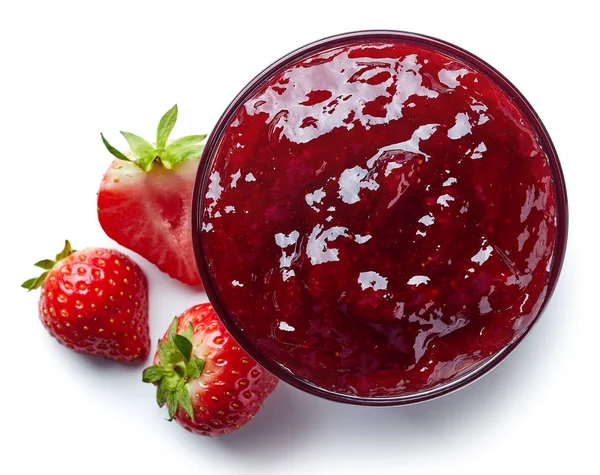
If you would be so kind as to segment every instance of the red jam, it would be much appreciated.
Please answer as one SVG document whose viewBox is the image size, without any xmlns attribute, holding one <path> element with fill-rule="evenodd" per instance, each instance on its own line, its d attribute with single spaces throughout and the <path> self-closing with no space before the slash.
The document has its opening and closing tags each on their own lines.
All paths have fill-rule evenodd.
<svg viewBox="0 0 600 475">
<path fill-rule="evenodd" d="M 405 42 L 376 40 L 326 48 L 285 66 L 234 112 L 211 159 L 204 184 L 201 241 L 214 293 L 233 321 L 260 352 L 304 380 L 330 391 L 365 397 L 403 395 L 435 387 L 459 376 L 520 337 L 537 316 L 547 294 L 556 235 L 556 192 L 549 161 L 532 126 L 501 89 L 485 74 L 438 52 Z"/>
</svg>

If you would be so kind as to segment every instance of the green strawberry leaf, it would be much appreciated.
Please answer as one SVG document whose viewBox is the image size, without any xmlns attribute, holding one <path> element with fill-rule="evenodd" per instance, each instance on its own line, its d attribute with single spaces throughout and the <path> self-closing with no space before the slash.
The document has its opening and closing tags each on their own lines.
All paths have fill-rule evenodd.
<svg viewBox="0 0 600 475">
<path fill-rule="evenodd" d="M 165 380 L 163 379 L 159 385 L 157 389 L 157 393 L 156 396 L 158 405 L 162 408 L 165 404 L 167 401 L 167 394 Z"/>
<path fill-rule="evenodd" d="M 169 392 L 175 392 L 178 385 L 181 380 L 181 376 L 174 371 L 170 375 L 164 378 L 165 383 L 165 387 L 168 393 Z"/>
<path fill-rule="evenodd" d="M 70 242 L 67 240 L 65 240 L 65 244 L 63 249 L 61 252 L 56 255 L 56 262 L 58 262 L 75 252 L 72 248 Z"/>
<path fill-rule="evenodd" d="M 202 144 L 192 144 L 183 146 L 174 148 L 167 147 L 161 154 L 161 162 L 166 169 L 172 169 L 176 164 L 189 159 L 196 159 L 200 157 L 205 146 Z"/>
<path fill-rule="evenodd" d="M 172 421 L 177 411 L 178 406 L 178 402 L 177 393 L 174 391 L 169 391 L 167 394 L 167 403 L 168 407 L 169 421 Z"/>
<path fill-rule="evenodd" d="M 21 284 L 21 287 L 26 289 L 28 290 L 32 290 L 35 288 L 34 285 L 36 281 L 39 277 L 35 277 L 37 278 L 32 278 L 27 280 Z"/>
<path fill-rule="evenodd" d="M 176 316 L 172 321 L 169 328 L 168 333 L 168 339 L 171 340 L 172 340 L 175 334 L 177 334 L 178 322 L 178 320 Z"/>
<path fill-rule="evenodd" d="M 158 355 L 158 360 L 159 358 L 161 364 L 163 365 L 167 365 L 170 358 L 168 347 L 168 341 L 163 340 L 159 340 L 157 349 Z"/>
<path fill-rule="evenodd" d="M 45 270 L 50 270 L 55 265 L 55 261 L 49 259 L 45 259 L 35 263 L 34 265 L 41 268 Z"/>
<path fill-rule="evenodd" d="M 158 345 L 158 352 L 160 361 L 162 365 L 167 366 L 171 366 L 183 361 L 183 356 L 182 354 L 175 345 L 172 340 L 161 340 Z"/>
<path fill-rule="evenodd" d="M 65 240 L 64 248 L 56 255 L 55 260 L 47 259 L 40 260 L 34 264 L 35 266 L 45 270 L 40 276 L 33 278 L 27 280 L 21 284 L 21 287 L 30 291 L 41 287 L 49 273 L 50 270 L 54 267 L 56 263 L 62 260 L 75 252 L 72 248 L 69 241 Z"/>
<path fill-rule="evenodd" d="M 206 364 L 204 360 L 196 357 L 192 358 L 186 364 L 186 371 L 187 375 L 190 379 L 194 379 L 200 376 L 202 373 Z"/>
<path fill-rule="evenodd" d="M 199 142 L 203 141 L 208 135 L 189 135 L 191 136 L 186 136 L 178 139 L 169 144 L 165 149 L 176 155 L 178 151 L 191 145 L 197 144 Z"/>
<path fill-rule="evenodd" d="M 186 361 L 189 361 L 191 356 L 192 350 L 193 349 L 192 344 L 188 339 L 181 335 L 176 334 L 174 337 L 174 343 L 181 353 Z"/>
<path fill-rule="evenodd" d="M 205 146 L 202 144 L 198 145 L 192 145 L 182 149 L 177 152 L 177 154 L 171 153 L 173 152 L 169 150 L 165 150 L 161 155 L 161 162 L 165 169 L 170 170 L 174 168 L 174 166 L 184 161 L 191 159 L 199 159 L 201 156 Z"/>
<path fill-rule="evenodd" d="M 22 284 L 21 287 L 24 288 L 28 289 L 30 291 L 38 288 L 42 286 L 43 283 L 49 272 L 47 271 L 46 271 L 36 278 L 30 279 L 29 279 Z"/>
<path fill-rule="evenodd" d="M 121 131 L 121 133 L 125 138 L 134 154 L 138 157 L 136 164 L 146 171 L 150 169 L 153 162 L 158 154 L 155 148 L 148 142 L 144 139 L 132 133 Z"/>
<path fill-rule="evenodd" d="M 193 334 L 193 327 L 191 321 L 189 324 L 181 334 L 184 337 L 190 341 L 192 340 Z"/>
<path fill-rule="evenodd" d="M 42 286 L 43 283 L 49 272 L 47 271 L 43 273 L 36 279 L 36 280 L 33 286 L 33 289 L 36 289 Z"/>
<path fill-rule="evenodd" d="M 154 146 L 143 138 L 131 133 L 121 131 L 137 159 L 133 161 L 116 149 L 101 135 L 104 144 L 108 151 L 119 159 L 135 163 L 138 167 L 147 172 L 151 170 L 155 163 L 161 165 L 166 169 L 171 169 L 178 163 L 188 159 L 199 158 L 205 146 L 197 144 L 205 139 L 207 135 L 192 135 L 180 138 L 167 146 L 168 139 L 176 123 L 178 115 L 178 109 L 176 104 L 162 116 L 157 129 L 156 146 Z"/>
<path fill-rule="evenodd" d="M 178 108 L 176 104 L 164 114 L 160 121 L 157 129 L 157 133 L 156 146 L 159 150 L 165 148 L 168 138 L 177 120 L 178 112 Z"/>
<path fill-rule="evenodd" d="M 191 146 L 181 151 L 181 161 L 187 160 L 187 159 L 196 157 L 200 158 L 205 147 L 205 145 L 201 144 L 197 145 Z"/>
<path fill-rule="evenodd" d="M 101 132 L 101 137 L 104 144 L 107 149 L 112 155 L 121 160 L 129 162 L 133 162 L 121 152 L 112 146 L 105 138 Z"/>
<path fill-rule="evenodd" d="M 201 375 L 205 367 L 205 361 L 193 355 L 193 326 L 190 322 L 181 334 L 177 334 L 178 322 L 177 316 L 171 323 L 165 338 L 158 341 L 158 354 L 159 364 L 150 366 L 143 370 L 142 382 L 158 384 L 156 398 L 158 404 L 161 408 L 167 403 L 170 421 L 174 418 L 180 405 L 193 421 L 194 417 L 193 403 L 187 383 Z"/>
<path fill-rule="evenodd" d="M 165 169 L 170 170 L 172 169 L 177 162 L 176 158 L 168 151 L 167 150 L 164 150 L 160 151 L 160 163 Z"/>
<path fill-rule="evenodd" d="M 185 383 L 178 385 L 177 392 L 177 399 L 179 403 L 183 408 L 192 420 L 194 420 L 194 413 L 192 405 L 191 400 L 190 394 L 186 384 Z"/>
<path fill-rule="evenodd" d="M 159 381 L 163 379 L 166 375 L 167 369 L 159 365 L 156 365 L 145 368 L 142 375 L 142 381 L 148 383 L 154 383 Z"/>
</svg>

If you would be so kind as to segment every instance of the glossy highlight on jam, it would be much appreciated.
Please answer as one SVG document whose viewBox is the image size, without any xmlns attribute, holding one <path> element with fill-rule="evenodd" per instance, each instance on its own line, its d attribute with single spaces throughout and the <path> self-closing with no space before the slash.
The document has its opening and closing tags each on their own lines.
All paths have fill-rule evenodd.
<svg viewBox="0 0 600 475">
<path fill-rule="evenodd" d="M 233 109 L 206 160 L 198 220 L 201 250 L 208 277 L 211 297 L 252 349 L 296 378 L 333 393 L 364 398 L 410 395 L 437 388 L 486 362 L 525 334 L 539 313 L 549 293 L 558 233 L 557 189 L 549 158 L 534 125 L 496 82 L 468 62 L 412 40 L 376 37 L 324 45 L 283 65 Z"/>
</svg>

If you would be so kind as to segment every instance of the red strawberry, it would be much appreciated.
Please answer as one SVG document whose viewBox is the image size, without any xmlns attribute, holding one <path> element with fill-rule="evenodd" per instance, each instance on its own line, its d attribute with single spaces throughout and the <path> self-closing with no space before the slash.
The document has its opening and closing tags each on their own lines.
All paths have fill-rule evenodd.
<svg viewBox="0 0 600 475">
<path fill-rule="evenodd" d="M 170 420 L 174 418 L 186 429 L 195 433 L 209 436 L 226 434 L 240 427 L 252 419 L 262 406 L 263 402 L 276 387 L 278 380 L 247 355 L 225 329 L 210 304 L 201 304 L 191 308 L 173 320 L 171 326 L 159 344 L 153 365 L 144 370 L 143 381 L 158 384 L 157 401 L 160 407 L 167 403 Z"/>
<path fill-rule="evenodd" d="M 74 252 L 67 240 L 64 249 L 57 255 L 55 260 L 42 260 L 35 264 L 45 270 L 43 274 L 22 284 L 24 288 L 31 290 L 41 287 L 42 293 L 39 304 L 40 317 L 47 330 L 62 344 L 78 352 L 126 362 L 145 358 L 149 353 L 148 297 L 146 277 L 136 263 L 119 251 L 100 248 L 89 248 Z"/>
<path fill-rule="evenodd" d="M 197 269 L 192 245 L 191 224 L 191 203 L 193 188 L 200 157 L 204 146 L 199 144 L 207 135 L 187 136 L 166 144 L 177 118 L 177 105 L 164 115 L 159 123 L 155 145 L 131 133 L 121 132 L 133 152 L 128 157 L 114 148 L 102 137 L 105 147 L 117 158 L 108 169 L 101 183 L 98 195 L 98 216 L 100 224 L 109 237 L 147 259 L 172 277 L 190 285 L 200 285 L 200 279 Z"/>
</svg>

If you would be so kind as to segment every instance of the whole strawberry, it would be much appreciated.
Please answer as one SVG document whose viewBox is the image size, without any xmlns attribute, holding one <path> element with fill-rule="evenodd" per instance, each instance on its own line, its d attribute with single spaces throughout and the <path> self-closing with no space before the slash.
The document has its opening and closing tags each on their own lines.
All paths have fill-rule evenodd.
<svg viewBox="0 0 600 475">
<path fill-rule="evenodd" d="M 72 250 L 70 243 L 66 240 L 64 249 L 52 260 L 41 260 L 35 264 L 46 271 L 38 277 L 31 279 L 22 284 L 24 288 L 31 290 L 41 287 L 41 297 L 39 303 L 40 318 L 47 329 L 60 343 L 77 352 L 104 357 L 122 362 L 145 358 L 149 351 L 148 306 L 147 280 L 140 267 L 120 251 L 100 248 L 89 248 L 78 251 Z"/>
<path fill-rule="evenodd" d="M 200 285 L 200 279 L 197 269 L 192 244 L 191 217 L 191 200 L 200 156 L 204 146 L 198 143 L 205 139 L 207 135 L 191 135 L 166 143 L 177 119 L 178 110 L 176 105 L 161 118 L 157 132 L 156 144 L 152 144 L 140 137 L 128 132 L 121 132 L 130 146 L 132 154 L 125 155 L 109 144 L 102 135 L 102 139 L 108 151 L 116 157 L 108 169 L 101 183 L 98 195 L 98 217 L 101 227 L 111 239 L 139 254 L 172 277 L 190 285 Z"/>
<path fill-rule="evenodd" d="M 173 320 L 171 326 L 159 343 L 154 365 L 144 369 L 143 382 L 158 384 L 157 401 L 160 407 L 167 403 L 170 419 L 174 419 L 186 429 L 194 433 L 210 436 L 226 434 L 240 427 L 252 419 L 262 406 L 263 402 L 276 387 L 278 380 L 264 369 L 243 351 L 223 326 L 210 304 L 201 304 L 191 308 Z"/>
</svg>

